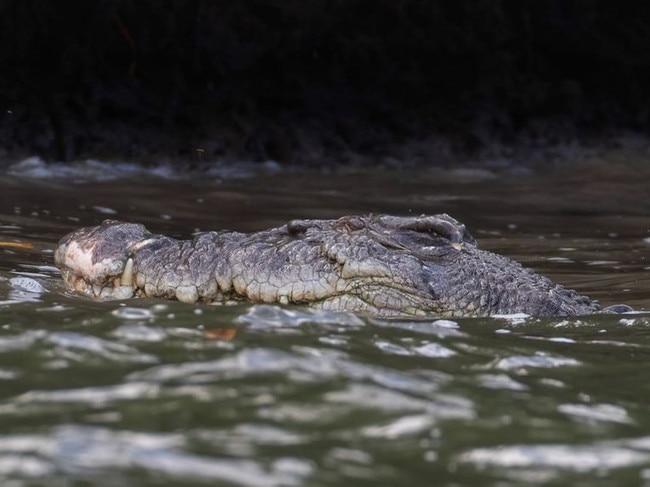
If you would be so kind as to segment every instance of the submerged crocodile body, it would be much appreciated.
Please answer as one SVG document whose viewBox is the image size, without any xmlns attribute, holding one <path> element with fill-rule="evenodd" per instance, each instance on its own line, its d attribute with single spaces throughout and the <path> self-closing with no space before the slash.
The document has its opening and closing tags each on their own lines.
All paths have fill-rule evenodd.
<svg viewBox="0 0 650 487">
<path fill-rule="evenodd" d="M 308 305 L 322 309 L 351 311 L 383 316 L 426 315 L 452 317 L 523 313 L 534 316 L 556 316 L 590 314 L 604 311 L 599 304 L 536 273 L 505 257 L 479 249 L 464 225 L 445 214 L 415 217 L 373 216 L 348 216 L 335 220 L 294 220 L 281 227 L 251 234 L 226 231 L 201 233 L 191 240 L 179 240 L 151 233 L 141 225 L 107 220 L 101 226 L 82 228 L 64 237 L 55 252 L 55 262 L 68 286 L 82 294 L 101 299 L 124 299 L 136 296 L 175 299 L 189 303 L 198 302 L 225 303 L 241 301 Z M 624 311 L 627 307 L 619 306 L 610 311 Z"/>
</svg>

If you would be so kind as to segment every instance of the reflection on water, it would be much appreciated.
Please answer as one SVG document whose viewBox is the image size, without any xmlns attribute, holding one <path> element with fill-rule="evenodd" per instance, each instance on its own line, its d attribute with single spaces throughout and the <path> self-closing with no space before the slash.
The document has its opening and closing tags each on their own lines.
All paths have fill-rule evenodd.
<svg viewBox="0 0 650 487">
<path fill-rule="evenodd" d="M 466 222 L 481 245 L 512 257 L 607 304 L 625 302 L 639 309 L 650 308 L 648 169 L 630 166 L 608 172 L 601 167 L 553 175 L 504 180 L 476 173 L 429 172 L 294 174 L 267 170 L 259 176 L 171 180 L 141 172 L 126 179 L 72 184 L 62 178 L 48 181 L 5 176 L 0 182 L 0 475 L 6 485 L 236 485 L 240 486 L 345 485 L 435 485 L 641 485 L 650 481 L 650 422 L 647 381 L 650 371 L 650 315 L 645 313 L 541 320 L 519 316 L 458 320 L 383 320 L 347 314 L 268 305 L 194 306 L 151 300 L 97 303 L 66 292 L 51 261 L 54 243 L 71 229 L 110 217 L 145 222 L 152 230 L 180 236 L 199 230 L 223 228 L 255 231 L 296 217 L 327 218 L 349 213 L 385 213 L 408 214 L 447 212 Z"/>
</svg>

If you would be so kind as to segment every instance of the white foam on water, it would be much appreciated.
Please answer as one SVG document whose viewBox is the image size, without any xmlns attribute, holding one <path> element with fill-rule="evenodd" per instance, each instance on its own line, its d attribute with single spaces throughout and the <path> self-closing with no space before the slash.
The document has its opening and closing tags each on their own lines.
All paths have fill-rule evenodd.
<svg viewBox="0 0 650 487">
<path fill-rule="evenodd" d="M 63 162 L 46 162 L 41 158 L 34 155 L 8 167 L 6 173 L 10 175 L 22 178 L 35 179 L 63 180 L 74 183 L 89 182 L 104 182 L 124 178 L 131 178 L 135 176 L 146 176 L 170 180 L 177 180 L 192 177 L 195 172 L 180 165 L 180 169 L 174 168 L 171 163 L 162 163 L 156 166 L 146 166 L 137 162 L 101 161 L 92 159 L 62 163 Z M 235 163 L 214 161 L 210 162 L 207 170 L 201 173 L 203 177 L 228 180 L 248 178 L 261 175 L 274 174 L 288 170 L 276 161 L 239 161 Z"/>
<path fill-rule="evenodd" d="M 179 177 L 179 173 L 169 166 L 160 166 L 149 168 L 136 163 L 118 162 L 105 162 L 92 159 L 67 163 L 48 163 L 39 157 L 30 157 L 11 166 L 7 169 L 6 174 L 23 178 L 64 180 L 68 182 L 108 181 L 140 175 L 146 175 L 164 179 L 173 179 Z"/>
</svg>

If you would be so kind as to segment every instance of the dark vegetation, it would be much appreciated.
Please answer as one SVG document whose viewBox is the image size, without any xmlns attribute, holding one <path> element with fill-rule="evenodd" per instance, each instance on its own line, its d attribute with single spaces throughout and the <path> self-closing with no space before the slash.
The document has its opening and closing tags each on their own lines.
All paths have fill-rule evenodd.
<svg viewBox="0 0 650 487">
<path fill-rule="evenodd" d="M 164 157 L 192 160 L 245 159 L 316 163 L 362 156 L 403 156 L 403 148 L 421 141 L 443 141 L 450 150 L 469 154 L 494 144 L 545 144 L 599 136 L 618 130 L 647 131 L 650 106 L 650 5 L 646 2 L 618 2 L 590 0 L 507 1 L 503 0 L 449 1 L 417 0 L 81 0 L 0 0 L 0 155 L 35 154 L 58 161 L 86 157 L 115 157 L 148 160 Z"/>
</svg>

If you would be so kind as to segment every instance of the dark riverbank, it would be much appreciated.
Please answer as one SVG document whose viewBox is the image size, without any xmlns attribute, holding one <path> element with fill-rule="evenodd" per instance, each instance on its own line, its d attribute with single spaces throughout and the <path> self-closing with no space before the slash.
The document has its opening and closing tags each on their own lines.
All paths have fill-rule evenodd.
<svg viewBox="0 0 650 487">
<path fill-rule="evenodd" d="M 445 164 L 457 158 L 516 156 L 517 152 L 580 145 L 609 148 L 626 147 L 619 134 L 648 133 L 650 58 L 646 51 L 650 40 L 650 8 L 644 4 L 624 6 L 594 1 L 509 2 L 505 1 L 446 2 L 381 0 L 289 1 L 261 0 L 242 2 L 189 0 L 128 2 L 117 0 L 97 2 L 74 0 L 61 5 L 45 1 L 2 0 L 0 10 L 0 158 L 9 160 L 35 154 L 52 161 L 91 158 L 149 161 L 184 160 L 198 166 L 214 160 L 270 160 L 312 164 L 382 160 Z"/>
</svg>

